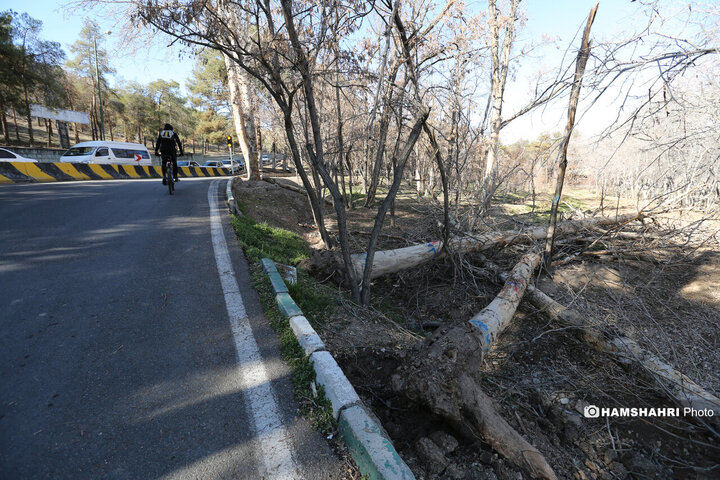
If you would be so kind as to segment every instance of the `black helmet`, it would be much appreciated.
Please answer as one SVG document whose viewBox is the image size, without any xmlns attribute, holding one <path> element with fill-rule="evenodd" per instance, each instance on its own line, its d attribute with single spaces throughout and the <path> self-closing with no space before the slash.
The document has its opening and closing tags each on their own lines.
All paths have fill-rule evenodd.
<svg viewBox="0 0 720 480">
<path fill-rule="evenodd" d="M 164 125 L 164 129 L 167 130 L 173 130 L 173 126 L 170 124 L 167 123 Z"/>
</svg>

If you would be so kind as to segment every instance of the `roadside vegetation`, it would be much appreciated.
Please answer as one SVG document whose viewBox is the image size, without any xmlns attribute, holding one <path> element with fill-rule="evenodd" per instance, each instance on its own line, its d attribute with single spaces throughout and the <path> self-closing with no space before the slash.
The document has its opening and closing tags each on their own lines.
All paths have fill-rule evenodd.
<svg viewBox="0 0 720 480">
<path fill-rule="evenodd" d="M 302 414 L 307 417 L 313 426 L 327 436 L 335 432 L 337 427 L 329 400 L 325 398 L 324 389 L 320 384 L 314 392 L 312 386 L 315 379 L 315 373 L 309 360 L 304 354 L 289 324 L 289 319 L 282 315 L 277 306 L 271 284 L 260 263 L 261 258 L 268 258 L 280 264 L 293 265 L 309 257 L 309 249 L 304 239 L 295 233 L 281 228 L 271 227 L 264 223 L 259 223 L 243 213 L 233 216 L 232 223 L 238 239 L 250 261 L 252 282 L 259 295 L 266 317 L 278 335 L 283 357 L 293 369 L 293 380 L 295 387 L 295 396 L 299 403 Z M 304 271 L 298 270 L 298 284 L 287 284 L 292 296 L 311 324 L 317 325 L 332 303 L 332 299 L 324 296 L 321 289 L 314 288 L 314 282 Z M 237 203 L 242 211 L 242 202 Z"/>
</svg>

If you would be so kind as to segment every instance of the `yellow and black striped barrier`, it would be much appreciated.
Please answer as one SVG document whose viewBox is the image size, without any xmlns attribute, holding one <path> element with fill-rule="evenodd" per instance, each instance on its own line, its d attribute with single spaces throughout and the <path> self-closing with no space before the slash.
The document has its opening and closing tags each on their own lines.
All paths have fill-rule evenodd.
<svg viewBox="0 0 720 480">
<path fill-rule="evenodd" d="M 154 178 L 162 178 L 162 171 L 160 166 L 114 165 L 106 164 L 52 163 L 16 162 L 0 162 L 0 183 L 44 182 L 65 181 Z M 206 177 L 227 176 L 232 175 L 230 168 L 196 167 L 178 167 L 180 177 Z"/>
</svg>

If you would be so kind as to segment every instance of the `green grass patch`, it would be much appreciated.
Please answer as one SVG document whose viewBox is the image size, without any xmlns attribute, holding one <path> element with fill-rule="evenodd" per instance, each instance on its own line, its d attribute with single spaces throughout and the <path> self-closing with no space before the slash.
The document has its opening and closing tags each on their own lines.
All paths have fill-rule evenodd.
<svg viewBox="0 0 720 480">
<path fill-rule="evenodd" d="M 265 223 L 259 223 L 244 214 L 240 216 L 233 216 L 232 224 L 239 240 L 244 248 L 249 259 L 255 262 L 259 262 L 261 258 L 266 257 L 280 263 L 294 265 L 309 257 L 309 248 L 302 237 L 292 232 L 283 229 L 270 226 Z"/>
<path fill-rule="evenodd" d="M 315 379 L 315 372 L 311 363 L 300 346 L 289 324 L 289 319 L 282 315 L 276 304 L 275 295 L 268 277 L 262 270 L 260 263 L 261 258 L 269 258 L 279 263 L 294 265 L 309 256 L 309 248 L 302 237 L 292 232 L 257 222 L 245 214 L 238 216 L 234 216 L 232 221 L 235 232 L 251 263 L 251 277 L 253 285 L 259 295 L 265 316 L 278 335 L 282 356 L 292 369 L 295 394 L 300 406 L 300 413 L 310 421 L 314 428 L 328 434 L 337 430 L 337 423 L 333 415 L 330 401 L 326 399 L 323 386 L 318 386 L 316 396 L 310 388 Z M 315 283 L 306 272 L 298 268 L 298 285 L 287 285 L 291 295 L 311 323 L 324 316 L 333 302 L 332 297 L 324 294 L 319 287 L 326 288 Z M 244 211 L 243 204 L 238 202 L 239 210 Z"/>
<path fill-rule="evenodd" d="M 356 202 L 354 201 L 359 201 L 366 198 L 367 196 L 366 194 L 358 192 L 353 192 L 351 197 L 351 201 Z"/>
<path fill-rule="evenodd" d="M 336 302 L 328 288 L 314 281 L 305 271 L 298 269 L 298 282 L 295 284 L 287 284 L 290 295 L 314 327 L 323 324 L 329 312 Z"/>
<path fill-rule="evenodd" d="M 281 314 L 275 301 L 273 290 L 268 277 L 261 270 L 258 264 L 254 264 L 251 277 L 253 285 L 258 293 L 266 317 L 279 336 L 280 342 L 280 348 L 284 359 L 293 368 L 293 379 L 295 394 L 299 402 L 301 414 L 309 420 L 314 428 L 327 435 L 337 430 L 337 423 L 333 415 L 331 403 L 325 396 L 324 389 L 320 384 L 317 389 L 317 395 L 313 394 L 311 387 L 316 375 L 309 358 L 305 356 L 290 326 L 288 318 Z"/>
</svg>

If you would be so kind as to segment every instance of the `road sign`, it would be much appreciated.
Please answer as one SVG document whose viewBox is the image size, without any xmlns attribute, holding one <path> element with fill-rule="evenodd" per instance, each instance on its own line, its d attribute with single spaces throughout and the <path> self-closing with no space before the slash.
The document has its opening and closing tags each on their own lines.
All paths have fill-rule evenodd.
<svg viewBox="0 0 720 480">
<path fill-rule="evenodd" d="M 135 159 L 136 162 L 140 162 L 142 158 L 143 157 L 139 154 L 136 154 L 134 155 Z"/>
</svg>

